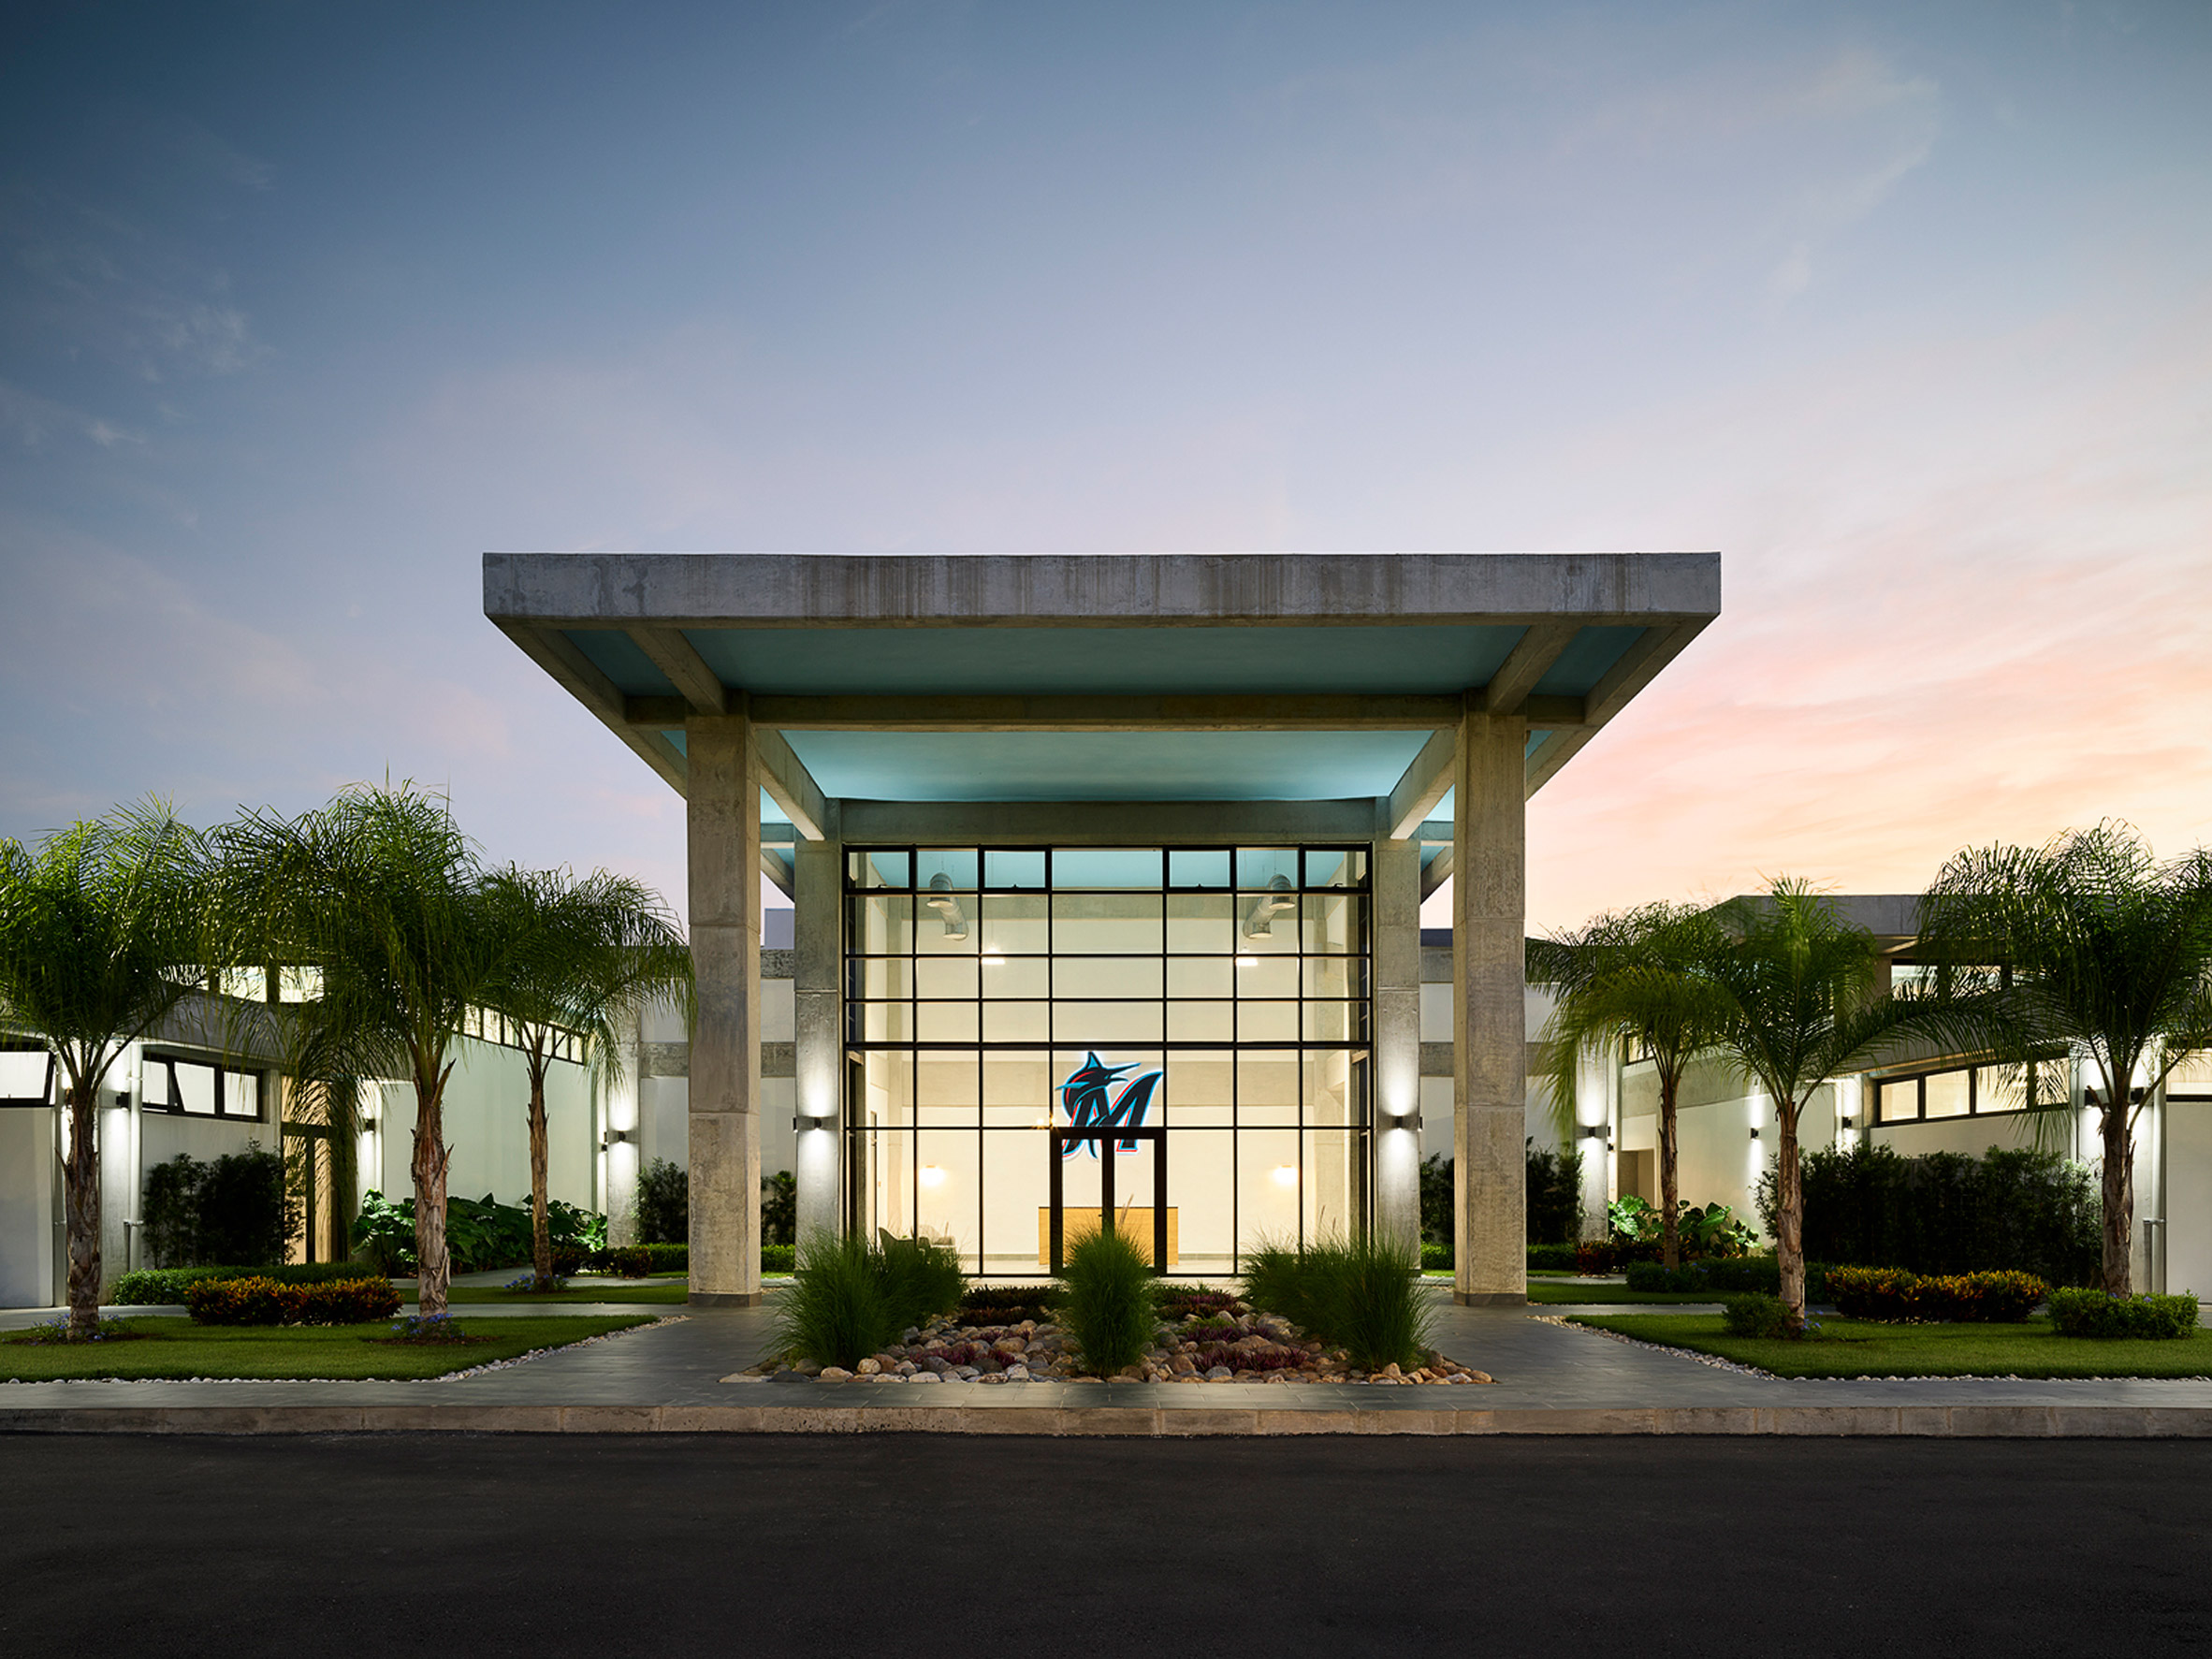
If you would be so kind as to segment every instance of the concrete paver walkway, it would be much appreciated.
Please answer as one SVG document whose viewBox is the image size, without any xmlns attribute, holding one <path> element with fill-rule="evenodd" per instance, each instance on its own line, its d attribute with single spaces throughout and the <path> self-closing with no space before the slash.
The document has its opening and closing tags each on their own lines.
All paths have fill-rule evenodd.
<svg viewBox="0 0 2212 1659">
<path fill-rule="evenodd" d="M 770 1340 L 770 1310 L 504 1304 L 457 1310 L 470 1318 L 537 1312 L 681 1314 L 684 1319 L 469 1377 L 428 1382 L 58 1382 L 0 1386 L 0 1429 L 246 1433 L 432 1429 L 543 1432 L 939 1432 L 1041 1434 L 1622 1433 L 2212 1436 L 2212 1381 L 2012 1381 L 1986 1379 L 1785 1381 L 1750 1375 L 1547 1322 L 1544 1310 L 1439 1308 L 1436 1335 L 1441 1350 L 1500 1379 L 1490 1386 L 892 1383 L 729 1380 L 762 1359 Z"/>
</svg>

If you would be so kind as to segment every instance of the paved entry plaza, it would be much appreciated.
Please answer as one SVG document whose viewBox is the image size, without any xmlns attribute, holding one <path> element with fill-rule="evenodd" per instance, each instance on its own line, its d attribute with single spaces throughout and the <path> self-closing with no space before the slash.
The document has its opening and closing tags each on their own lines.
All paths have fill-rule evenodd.
<svg viewBox="0 0 2212 1659">
<path fill-rule="evenodd" d="M 534 1312 L 681 1315 L 681 1319 L 470 1376 L 430 1382 L 60 1382 L 0 1386 L 0 1429 L 258 1433 L 424 1430 L 540 1433 L 924 1433 L 1054 1435 L 1521 1434 L 1730 1434 L 2064 1437 L 2212 1436 L 2212 1381 L 1774 1380 L 1558 1325 L 1537 1308 L 1459 1307 L 1438 1299 L 1435 1341 L 1440 1352 L 1494 1375 L 1493 1386 L 1065 1383 L 987 1384 L 733 1380 L 768 1351 L 775 1292 L 765 1307 L 654 1309 L 612 1304 L 466 1308 L 470 1320 Z M 19 1328 L 45 1313 L 5 1316 Z"/>
</svg>

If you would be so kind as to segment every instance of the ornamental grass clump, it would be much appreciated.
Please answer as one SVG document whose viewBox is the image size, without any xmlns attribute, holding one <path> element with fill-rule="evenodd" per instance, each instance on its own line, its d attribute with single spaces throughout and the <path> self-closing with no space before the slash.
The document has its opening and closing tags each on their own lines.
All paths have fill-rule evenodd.
<svg viewBox="0 0 2212 1659">
<path fill-rule="evenodd" d="M 1157 1329 L 1156 1277 L 1139 1246 L 1122 1231 L 1102 1230 L 1084 1236 L 1068 1249 L 1060 1280 L 1062 1290 L 1058 1304 L 1062 1323 L 1072 1337 L 1087 1371 L 1100 1376 L 1123 1370 L 1142 1359 Z"/>
<path fill-rule="evenodd" d="M 781 1353 L 822 1366 L 851 1367 L 897 1340 L 902 1331 L 959 1307 L 967 1284 L 952 1248 L 929 1240 L 814 1232 L 798 1244 L 793 1285 L 778 1298 L 777 1338 Z"/>
<path fill-rule="evenodd" d="M 1256 1308 L 1278 1315 L 1346 1352 L 1354 1367 L 1374 1372 L 1391 1364 L 1410 1369 L 1423 1363 L 1430 1347 L 1432 1315 L 1419 1288 L 1419 1259 L 1414 1246 L 1364 1232 L 1350 1238 L 1323 1239 L 1298 1252 L 1279 1245 L 1263 1245 L 1246 1258 L 1246 1297 Z"/>
<path fill-rule="evenodd" d="M 811 1233 L 798 1244 L 793 1285 L 778 1298 L 776 1330 L 779 1347 L 788 1356 L 823 1366 L 851 1367 L 893 1340 L 902 1327 L 888 1304 L 867 1238 L 853 1234 L 839 1236 L 823 1231 Z"/>
</svg>

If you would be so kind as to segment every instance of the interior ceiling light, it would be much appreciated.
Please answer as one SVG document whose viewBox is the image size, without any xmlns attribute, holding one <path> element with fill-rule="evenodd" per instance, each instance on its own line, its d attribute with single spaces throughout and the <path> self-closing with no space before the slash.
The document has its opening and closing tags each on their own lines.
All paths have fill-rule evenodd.
<svg viewBox="0 0 2212 1659">
<path fill-rule="evenodd" d="M 942 920 L 945 939 L 965 939 L 968 932 L 968 923 L 957 901 L 951 894 L 952 882 L 949 874 L 941 871 L 931 878 L 929 895 L 924 902 Z"/>
<path fill-rule="evenodd" d="M 920 1181 L 923 1186 L 934 1187 L 942 1185 L 946 1179 L 944 1169 L 936 1165 L 924 1165 L 920 1171 Z"/>
<path fill-rule="evenodd" d="M 1271 878 L 1268 892 L 1257 897 L 1243 923 L 1242 932 L 1246 939 L 1272 938 L 1272 921 L 1275 914 L 1295 909 L 1297 899 L 1289 880 L 1286 875 L 1278 874 Z"/>
</svg>

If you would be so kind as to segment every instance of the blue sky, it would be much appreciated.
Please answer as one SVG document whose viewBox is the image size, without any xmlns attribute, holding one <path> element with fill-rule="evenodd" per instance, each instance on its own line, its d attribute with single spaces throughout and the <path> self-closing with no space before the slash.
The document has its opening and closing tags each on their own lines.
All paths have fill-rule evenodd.
<svg viewBox="0 0 2212 1659">
<path fill-rule="evenodd" d="M 243 802 L 300 808 L 354 779 L 408 776 L 443 788 L 495 856 L 622 867 L 680 891 L 681 805 L 481 619 L 482 550 L 1133 551 L 1722 549 L 1725 618 L 1532 805 L 1532 923 L 1652 896 L 1730 892 L 1784 869 L 1859 891 L 1915 886 L 1957 845 L 2125 816 L 2173 851 L 2212 836 L 2212 8 L 2192 5 L 355 7 L 20 7 L 0 22 L 0 833 L 28 836 L 153 790 L 208 821 Z"/>
</svg>

